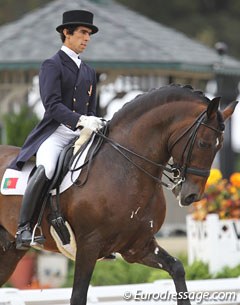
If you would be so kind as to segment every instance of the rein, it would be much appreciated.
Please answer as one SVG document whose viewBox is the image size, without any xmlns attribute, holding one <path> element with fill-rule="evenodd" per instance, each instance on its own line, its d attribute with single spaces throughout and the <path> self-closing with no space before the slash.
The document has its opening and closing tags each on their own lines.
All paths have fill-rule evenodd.
<svg viewBox="0 0 240 305">
<path fill-rule="evenodd" d="M 127 148 L 112 140 L 99 131 L 98 133 L 97 131 L 97 135 L 103 139 L 108 143 L 126 159 L 132 164 L 136 167 L 154 180 L 158 183 L 160 183 L 166 187 L 170 187 L 168 186 L 170 185 L 164 182 L 160 179 L 159 178 L 154 176 L 147 171 L 136 163 L 129 157 L 124 153 L 124 151 L 145 161 L 155 166 L 159 167 L 168 172 L 173 173 L 174 171 L 173 169 L 165 166 L 161 164 L 155 162 Z"/>
<path fill-rule="evenodd" d="M 222 131 L 205 123 L 206 110 L 203 111 L 189 127 L 174 141 L 170 148 L 171 152 L 173 148 L 185 135 L 192 130 L 182 154 L 182 159 L 188 147 L 187 156 L 181 167 L 179 164 L 172 164 L 168 163 L 167 166 L 160 164 L 149 159 L 125 147 L 120 144 L 109 138 L 100 131 L 97 132 L 96 135 L 102 138 L 108 143 L 126 159 L 132 164 L 151 178 L 158 183 L 161 184 L 171 190 L 172 190 L 185 181 L 186 174 L 190 174 L 199 176 L 204 177 L 208 177 L 210 172 L 208 169 L 200 169 L 193 167 L 187 167 L 191 159 L 193 149 L 199 128 L 201 125 L 212 130 L 217 133 L 223 133 Z M 148 163 L 160 168 L 163 169 L 163 173 L 172 184 L 165 183 L 158 177 L 154 176 L 139 165 L 130 158 L 126 153 L 136 157 L 147 162 Z M 166 174 L 165 171 L 174 175 L 173 179 Z"/>
<path fill-rule="evenodd" d="M 86 177 L 83 182 L 79 184 L 75 182 L 76 186 L 82 186 L 86 183 L 91 164 L 93 159 L 97 153 L 103 141 L 107 142 L 110 146 L 120 153 L 123 157 L 140 170 L 156 182 L 171 190 L 175 189 L 177 186 L 182 184 L 185 180 L 186 174 L 190 174 L 199 176 L 204 177 L 208 177 L 210 172 L 208 169 L 200 169 L 193 167 L 189 167 L 188 165 L 191 159 L 193 149 L 196 139 L 198 131 L 201 125 L 212 130 L 217 133 L 223 133 L 223 131 L 209 125 L 204 122 L 206 115 L 206 109 L 195 120 L 170 146 L 169 151 L 171 152 L 174 146 L 185 136 L 191 131 L 191 132 L 182 153 L 181 159 L 183 162 L 183 157 L 187 150 L 187 155 L 184 161 L 182 166 L 176 163 L 173 164 L 167 163 L 167 166 L 153 161 L 125 147 L 111 139 L 107 135 L 108 123 L 100 131 L 94 132 L 94 136 L 100 137 L 97 144 L 93 149 L 90 155 L 83 165 L 78 168 L 71 169 L 72 172 L 84 167 L 88 164 Z M 163 169 L 163 174 L 172 184 L 166 183 L 159 178 L 153 175 L 146 170 L 131 159 L 127 154 L 134 156 L 150 164 L 159 168 Z M 169 177 L 166 172 L 173 174 L 173 178 Z"/>
</svg>

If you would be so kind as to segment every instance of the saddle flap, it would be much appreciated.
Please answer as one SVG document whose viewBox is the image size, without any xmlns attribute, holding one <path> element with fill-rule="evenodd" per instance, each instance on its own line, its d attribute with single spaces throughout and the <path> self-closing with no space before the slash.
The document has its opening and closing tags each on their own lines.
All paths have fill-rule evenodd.
<svg viewBox="0 0 240 305">
<path fill-rule="evenodd" d="M 27 162 L 27 164 L 26 162 L 21 171 L 19 171 L 12 169 L 8 168 L 5 172 L 2 179 L 1 186 L 1 194 L 6 195 L 20 195 L 24 194 L 25 189 L 26 189 L 29 177 L 31 174 L 35 166 L 35 163 L 31 161 Z"/>
<path fill-rule="evenodd" d="M 5 172 L 2 179 L 1 186 L 1 194 L 6 195 L 23 195 L 26 189 L 29 177 L 31 174 L 35 166 L 35 162 L 29 161 L 24 164 L 24 165 L 21 171 L 16 170 L 8 168 Z M 78 178 L 81 172 L 81 167 L 85 160 L 89 150 L 93 142 L 93 138 L 92 138 L 84 151 L 79 159 L 78 158 L 73 161 L 72 168 L 80 168 L 80 169 L 73 172 L 68 170 L 68 166 L 63 168 L 67 168 L 67 172 L 62 180 L 59 175 L 58 178 L 62 181 L 60 185 L 60 194 L 69 188 L 73 185 L 73 184 Z M 65 165 L 71 154 L 64 158 L 64 163 Z M 54 195 L 56 194 L 56 189 L 52 188 L 51 194 Z M 58 179 L 54 180 L 55 186 Z M 59 164 L 59 168 L 61 167 Z"/>
</svg>

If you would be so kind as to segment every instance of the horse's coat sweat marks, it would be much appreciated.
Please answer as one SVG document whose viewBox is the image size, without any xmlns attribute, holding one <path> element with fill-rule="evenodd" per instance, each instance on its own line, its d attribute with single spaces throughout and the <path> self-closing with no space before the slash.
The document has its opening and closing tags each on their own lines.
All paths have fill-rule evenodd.
<svg viewBox="0 0 240 305">
<path fill-rule="evenodd" d="M 137 214 L 141 207 L 138 207 L 136 211 L 132 211 L 132 213 L 130 217 L 132 219 L 134 216 L 135 215 Z"/>
<path fill-rule="evenodd" d="M 157 255 L 159 252 L 159 248 L 157 247 L 156 246 L 154 253 Z"/>
</svg>

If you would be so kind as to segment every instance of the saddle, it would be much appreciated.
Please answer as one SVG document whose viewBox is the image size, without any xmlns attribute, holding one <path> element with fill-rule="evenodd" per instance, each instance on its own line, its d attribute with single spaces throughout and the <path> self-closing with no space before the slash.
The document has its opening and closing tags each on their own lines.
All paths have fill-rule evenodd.
<svg viewBox="0 0 240 305">
<path fill-rule="evenodd" d="M 70 243 L 70 234 L 64 218 L 61 212 L 60 205 L 60 195 L 59 188 L 63 179 L 69 171 L 76 171 L 86 166 L 87 164 L 87 169 L 86 173 L 85 178 L 80 184 L 79 181 L 72 182 L 78 186 L 83 186 L 87 181 L 88 175 L 91 165 L 93 159 L 99 150 L 103 141 L 101 137 L 96 140 L 91 138 L 96 136 L 96 133 L 93 133 L 87 141 L 79 148 L 77 152 L 74 149 L 74 144 L 79 137 L 74 138 L 72 142 L 65 147 L 60 154 L 55 171 L 54 175 L 50 184 L 49 188 L 46 193 L 42 207 L 36 224 L 33 230 L 33 239 L 34 241 L 36 229 L 40 229 L 39 230 L 42 235 L 41 223 L 44 211 L 47 204 L 49 204 L 50 208 L 50 213 L 48 216 L 48 220 L 49 224 L 53 227 L 61 240 L 62 244 L 66 245 Z M 72 168 L 72 165 L 75 163 L 76 159 L 80 158 L 85 149 L 88 145 L 90 141 L 93 141 L 93 144 L 90 149 L 86 158 L 86 160 L 80 167 L 76 168 Z M 104 126 L 102 132 L 106 134 L 107 132 L 107 126 Z M 52 190 L 56 190 L 56 196 L 53 197 Z M 31 245 L 36 246 L 34 243 Z"/>
<path fill-rule="evenodd" d="M 75 139 L 63 149 L 59 157 L 55 171 L 54 175 L 44 195 L 43 199 L 43 203 L 38 217 L 37 222 L 33 229 L 32 236 L 31 246 L 33 246 L 37 248 L 41 248 L 45 240 L 41 227 L 41 223 L 44 211 L 47 204 L 50 206 L 50 213 L 48 216 L 48 221 L 54 228 L 57 233 L 64 244 L 68 244 L 70 240 L 70 236 L 68 230 L 66 229 L 65 222 L 60 210 L 59 199 L 59 187 L 61 183 L 69 168 L 69 164 L 73 158 L 73 146 L 76 139 Z M 56 189 L 57 191 L 56 201 L 54 203 L 52 192 L 53 189 Z M 40 236 L 36 236 L 36 231 L 40 231 Z"/>
<path fill-rule="evenodd" d="M 49 191 L 48 196 L 50 204 L 51 212 L 48 216 L 48 221 L 54 228 L 62 242 L 63 246 L 70 243 L 70 235 L 65 223 L 65 220 L 62 215 L 60 208 L 60 200 L 59 187 L 64 177 L 69 170 L 74 159 L 73 157 L 74 144 L 78 137 L 76 137 L 73 141 L 64 148 L 60 154 L 57 164 L 54 176 L 51 184 L 50 189 L 56 189 L 56 200 L 54 201 L 51 193 Z"/>
<path fill-rule="evenodd" d="M 64 177 L 71 167 L 71 165 L 74 159 L 73 151 L 74 149 L 74 144 L 78 137 L 77 137 L 61 151 L 56 167 L 54 175 L 52 179 L 51 188 L 52 189 L 57 188 L 61 183 Z"/>
</svg>

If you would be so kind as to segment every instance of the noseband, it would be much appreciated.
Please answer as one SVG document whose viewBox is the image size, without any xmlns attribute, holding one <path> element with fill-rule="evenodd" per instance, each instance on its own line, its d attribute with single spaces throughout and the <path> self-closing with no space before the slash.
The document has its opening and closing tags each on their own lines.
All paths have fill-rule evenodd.
<svg viewBox="0 0 240 305">
<path fill-rule="evenodd" d="M 206 111 L 203 111 L 187 130 L 184 131 L 173 143 L 170 148 L 170 152 L 171 151 L 177 143 L 185 136 L 190 132 L 191 132 L 189 136 L 185 146 L 182 153 L 181 160 L 183 160 L 184 158 L 185 153 L 186 153 L 186 157 L 181 166 L 178 164 L 173 164 L 172 167 L 175 171 L 174 180 L 177 179 L 179 184 L 185 181 L 185 178 L 186 174 L 190 174 L 203 177 L 208 177 L 210 173 L 210 169 L 200 169 L 193 167 L 187 166 L 190 162 L 194 145 L 195 143 L 198 131 L 201 125 L 205 127 L 210 129 L 219 134 L 223 133 L 224 128 L 221 130 L 211 126 L 206 123 L 205 124 L 206 116 Z"/>
<path fill-rule="evenodd" d="M 181 160 L 183 159 L 185 153 L 187 152 L 187 155 L 182 165 L 176 163 L 174 164 L 167 164 L 167 166 L 157 163 L 123 146 L 109 138 L 100 130 L 95 134 L 104 140 L 112 146 L 116 150 L 126 159 L 132 164 L 147 175 L 157 182 L 161 184 L 169 189 L 173 190 L 177 186 L 182 184 L 185 180 L 186 174 L 190 174 L 205 177 L 209 177 L 209 169 L 200 169 L 193 167 L 189 167 L 188 165 L 191 159 L 193 149 L 200 126 L 203 126 L 210 129 L 219 134 L 223 133 L 224 128 L 221 130 L 216 128 L 209 125 L 205 122 L 206 118 L 206 110 L 201 113 L 191 125 L 174 141 L 169 150 L 171 152 L 176 144 L 184 137 L 190 132 L 187 142 L 184 148 L 182 153 Z M 157 177 L 154 176 L 132 160 L 128 154 L 129 154 L 147 162 L 155 166 L 163 169 L 163 174 L 167 177 L 171 184 L 166 183 Z M 173 179 L 166 174 L 166 172 L 173 174 Z"/>
</svg>

